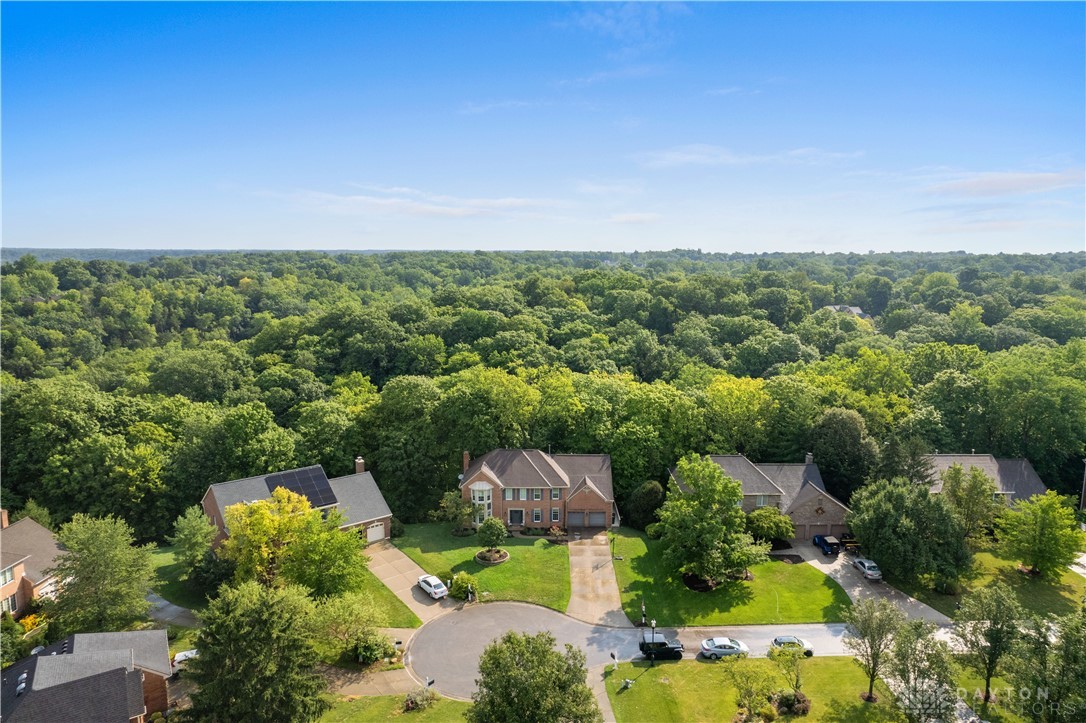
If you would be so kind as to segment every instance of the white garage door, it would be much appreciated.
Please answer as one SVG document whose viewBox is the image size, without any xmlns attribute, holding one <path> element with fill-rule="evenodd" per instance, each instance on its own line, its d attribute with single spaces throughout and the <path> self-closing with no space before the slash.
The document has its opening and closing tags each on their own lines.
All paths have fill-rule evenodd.
<svg viewBox="0 0 1086 723">
<path fill-rule="evenodd" d="M 606 527 L 606 512 L 589 512 L 589 527 Z"/>
<path fill-rule="evenodd" d="M 569 512 L 567 518 L 567 525 L 570 527 L 584 527 L 584 512 Z"/>
<path fill-rule="evenodd" d="M 368 526 L 366 530 L 368 543 L 381 540 L 385 538 L 384 527 L 384 522 L 378 522 Z"/>
</svg>

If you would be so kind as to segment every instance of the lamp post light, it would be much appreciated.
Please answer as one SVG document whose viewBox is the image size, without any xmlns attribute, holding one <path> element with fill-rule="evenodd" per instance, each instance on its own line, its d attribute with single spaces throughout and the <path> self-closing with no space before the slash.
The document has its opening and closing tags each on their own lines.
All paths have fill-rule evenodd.
<svg viewBox="0 0 1086 723">
<path fill-rule="evenodd" d="M 652 634 L 650 638 L 651 644 L 653 647 L 653 653 L 650 658 L 650 667 L 654 667 L 655 659 L 655 647 L 656 641 L 655 634 L 656 620 L 654 617 L 651 621 L 651 629 Z"/>
</svg>

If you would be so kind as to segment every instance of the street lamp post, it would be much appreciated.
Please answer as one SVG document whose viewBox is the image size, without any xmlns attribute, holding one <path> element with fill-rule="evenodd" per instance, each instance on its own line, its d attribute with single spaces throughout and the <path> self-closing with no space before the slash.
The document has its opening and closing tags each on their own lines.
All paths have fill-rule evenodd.
<svg viewBox="0 0 1086 723">
<path fill-rule="evenodd" d="M 641 608 L 641 627 L 644 627 L 646 624 L 646 612 L 645 603 L 642 595 Z"/>
<path fill-rule="evenodd" d="M 650 667 L 654 667 L 655 659 L 655 646 L 656 642 L 655 635 L 656 620 L 654 617 L 651 621 L 651 630 L 652 634 L 650 638 L 651 643 L 653 647 L 653 653 L 650 657 Z"/>
</svg>

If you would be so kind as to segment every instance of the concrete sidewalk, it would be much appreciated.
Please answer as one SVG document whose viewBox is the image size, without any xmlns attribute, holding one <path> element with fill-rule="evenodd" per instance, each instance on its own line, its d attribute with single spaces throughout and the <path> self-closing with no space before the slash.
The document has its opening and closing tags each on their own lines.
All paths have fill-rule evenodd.
<svg viewBox="0 0 1086 723">
<path fill-rule="evenodd" d="M 367 696 L 404 695 L 420 686 L 406 668 L 384 671 L 353 671 L 322 664 L 319 671 L 328 682 L 329 689 L 338 695 L 349 696 Z"/>
<path fill-rule="evenodd" d="M 593 624 L 627 628 L 634 627 L 622 609 L 620 595 L 613 565 L 610 546 L 606 530 L 590 538 L 572 541 L 568 545 L 571 581 L 571 595 L 566 614 L 576 619 Z"/>
<path fill-rule="evenodd" d="M 854 603 L 865 599 L 882 598 L 888 600 L 901 610 L 911 619 L 923 619 L 938 625 L 948 625 L 953 622 L 949 617 L 886 583 L 866 580 L 852 564 L 854 556 L 844 552 L 834 556 L 824 556 L 818 548 L 800 542 L 797 547 L 779 552 L 783 554 L 796 554 L 840 584 Z"/>
<path fill-rule="evenodd" d="M 1071 570 L 1086 578 L 1086 553 L 1081 553 L 1076 560 L 1071 566 Z"/>
<path fill-rule="evenodd" d="M 448 598 L 438 601 L 433 600 L 417 586 L 417 579 L 426 572 L 386 539 L 367 546 L 365 553 L 370 559 L 369 570 L 399 598 L 425 623 L 457 607 L 458 601 Z"/>
</svg>

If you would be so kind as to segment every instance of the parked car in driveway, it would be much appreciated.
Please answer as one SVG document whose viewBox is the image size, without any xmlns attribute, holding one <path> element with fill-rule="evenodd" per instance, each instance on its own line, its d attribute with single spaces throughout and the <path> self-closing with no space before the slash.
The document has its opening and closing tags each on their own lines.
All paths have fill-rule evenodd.
<svg viewBox="0 0 1086 723">
<path fill-rule="evenodd" d="M 813 539 L 813 544 L 821 549 L 824 555 L 828 556 L 839 553 L 841 547 L 840 543 L 835 537 L 826 535 L 815 535 Z"/>
<path fill-rule="evenodd" d="M 790 635 L 784 635 L 776 637 L 772 640 L 770 645 L 771 649 L 801 649 L 806 657 L 811 657 L 813 654 L 813 647 L 811 643 L 804 639 Z"/>
<path fill-rule="evenodd" d="M 702 640 L 700 652 L 703 656 L 712 660 L 732 655 L 744 655 L 749 653 L 749 649 L 746 644 L 738 640 L 726 637 L 714 637 Z"/>
<path fill-rule="evenodd" d="M 669 640 L 660 632 L 644 631 L 639 642 L 639 650 L 649 660 L 671 659 L 678 660 L 682 658 L 684 650 L 683 644 L 677 640 Z"/>
<path fill-rule="evenodd" d="M 418 578 L 418 586 L 432 598 L 437 600 L 448 596 L 448 590 L 443 582 L 435 576 L 431 575 L 423 575 Z"/>
<path fill-rule="evenodd" d="M 876 581 L 881 581 L 882 577 L 881 572 L 876 563 L 869 559 L 863 558 L 858 558 L 853 562 L 853 566 L 859 570 L 865 579 Z"/>
</svg>

